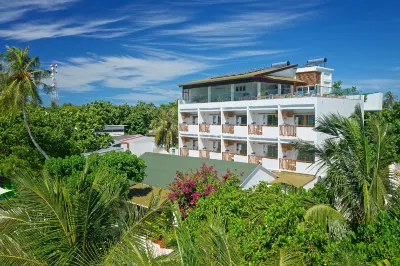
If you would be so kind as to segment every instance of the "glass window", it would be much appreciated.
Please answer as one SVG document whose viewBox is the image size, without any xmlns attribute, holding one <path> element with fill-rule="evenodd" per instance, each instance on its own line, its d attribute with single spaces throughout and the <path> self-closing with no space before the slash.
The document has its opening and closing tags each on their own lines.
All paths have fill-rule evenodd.
<svg viewBox="0 0 400 266">
<path fill-rule="evenodd" d="M 315 126 L 315 115 L 309 115 L 307 116 L 308 120 L 308 126 Z"/>
<path fill-rule="evenodd" d="M 218 115 L 213 115 L 213 124 L 221 124 L 221 117 Z"/>
<path fill-rule="evenodd" d="M 314 127 L 315 125 L 315 115 L 295 115 L 295 122 L 296 126 L 310 127 Z"/>
<path fill-rule="evenodd" d="M 315 154 L 313 152 L 305 151 L 306 150 L 299 149 L 298 152 L 297 160 L 300 161 L 312 163 L 314 163 L 315 159 Z"/>
<path fill-rule="evenodd" d="M 247 116 L 245 115 L 237 115 L 236 118 L 236 124 L 239 125 L 247 125 Z"/>
<path fill-rule="evenodd" d="M 264 145 L 264 153 L 266 157 L 271 158 L 277 158 L 278 156 L 277 146 L 275 145 Z"/>
<path fill-rule="evenodd" d="M 193 150 L 198 150 L 198 140 L 193 140 Z"/>
<path fill-rule="evenodd" d="M 198 123 L 198 116 L 193 116 L 192 119 L 192 123 L 195 125 L 199 124 Z"/>
<path fill-rule="evenodd" d="M 245 143 L 239 143 L 241 144 L 237 144 L 237 153 L 241 155 L 247 155 L 247 144 Z"/>
<path fill-rule="evenodd" d="M 272 114 L 270 115 L 266 115 L 266 120 L 265 122 L 264 120 L 264 125 L 266 121 L 266 126 L 267 125 L 274 126 L 278 125 L 278 118 L 274 116 L 276 115 Z"/>
</svg>

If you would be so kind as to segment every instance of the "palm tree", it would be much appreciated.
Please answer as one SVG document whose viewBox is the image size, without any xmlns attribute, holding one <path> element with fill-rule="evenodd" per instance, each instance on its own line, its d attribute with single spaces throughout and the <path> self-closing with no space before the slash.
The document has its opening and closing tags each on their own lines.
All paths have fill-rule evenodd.
<svg viewBox="0 0 400 266">
<path fill-rule="evenodd" d="M 397 101 L 397 96 L 393 94 L 393 93 L 389 91 L 390 92 L 386 92 L 384 96 L 383 105 L 384 108 L 392 108 L 394 102 Z"/>
<path fill-rule="evenodd" d="M 394 183 L 388 167 L 391 162 L 389 147 L 389 140 L 387 134 L 387 124 L 373 117 L 369 120 L 367 126 L 364 122 L 363 113 L 359 105 L 355 107 L 355 112 L 349 119 L 338 114 L 330 114 L 322 117 L 318 122 L 315 131 L 329 135 L 329 136 L 322 144 L 315 147 L 308 145 L 306 149 L 315 153 L 318 158 L 316 164 L 318 168 L 318 172 L 325 172 L 325 176 L 322 181 L 326 184 L 327 188 L 332 191 L 335 199 L 333 205 L 346 217 L 355 222 L 368 223 L 374 215 L 380 210 L 386 208 L 391 199 L 391 196 L 394 192 Z"/>
<path fill-rule="evenodd" d="M 159 108 L 158 113 L 155 118 L 152 122 L 150 126 L 152 128 L 156 131 L 155 141 L 157 145 L 162 145 L 167 150 L 178 143 L 178 126 L 177 122 L 178 118 L 177 102 L 166 105 L 161 105 Z"/>
<path fill-rule="evenodd" d="M 219 219 L 212 219 L 208 233 L 197 246 L 193 244 L 193 236 L 187 227 L 181 223 L 178 208 L 174 206 L 172 210 L 167 202 L 159 202 L 159 195 L 154 197 L 147 208 L 140 207 L 125 199 L 124 184 L 111 181 L 108 170 L 103 168 L 96 171 L 93 179 L 89 179 L 84 170 L 75 185 L 68 185 L 65 179 L 52 177 L 45 173 L 38 178 L 22 170 L 13 177 L 18 189 L 16 196 L 0 202 L 0 265 L 101 265 L 106 266 L 119 265 L 240 265 L 241 257 L 234 240 L 227 236 L 225 227 Z M 172 245 L 173 252 L 168 255 L 157 254 L 148 238 L 150 235 L 159 234 L 167 226 L 174 232 L 176 245 Z M 178 228 L 172 225 L 172 211 L 177 218 Z M 168 219 L 161 215 L 163 211 Z M 90 160 L 85 168 L 89 168 Z"/>
<path fill-rule="evenodd" d="M 39 69 L 40 65 L 39 57 L 29 57 L 28 53 L 29 49 L 29 46 L 21 50 L 21 49 L 6 46 L 7 54 L 0 54 L 0 57 L 3 62 L 4 72 L 1 72 L 0 103 L 0 112 L 7 112 L 18 109 L 23 111 L 24 124 L 29 135 L 34 145 L 45 158 L 48 159 L 48 155 L 44 152 L 35 140 L 29 127 L 26 114 L 26 106 L 28 102 L 35 105 L 42 103 L 39 93 L 39 87 L 43 87 L 45 92 L 49 93 L 51 89 L 41 81 L 43 80 L 41 79 L 50 77 L 50 71 L 43 70 Z"/>
</svg>

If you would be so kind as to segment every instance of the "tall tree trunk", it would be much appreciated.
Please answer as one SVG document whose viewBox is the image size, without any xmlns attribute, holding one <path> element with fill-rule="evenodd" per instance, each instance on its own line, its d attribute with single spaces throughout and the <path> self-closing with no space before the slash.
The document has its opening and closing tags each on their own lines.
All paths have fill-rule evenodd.
<svg viewBox="0 0 400 266">
<path fill-rule="evenodd" d="M 35 140 L 32 134 L 27 121 L 26 113 L 25 102 L 23 105 L 23 112 L 24 124 L 29 135 L 34 145 L 45 158 L 46 160 L 50 158 L 49 157 L 38 144 Z"/>
</svg>

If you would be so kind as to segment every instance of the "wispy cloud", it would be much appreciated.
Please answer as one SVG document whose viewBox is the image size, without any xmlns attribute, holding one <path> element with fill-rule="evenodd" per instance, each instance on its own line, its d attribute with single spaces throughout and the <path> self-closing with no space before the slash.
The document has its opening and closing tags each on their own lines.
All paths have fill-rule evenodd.
<svg viewBox="0 0 400 266">
<path fill-rule="evenodd" d="M 131 103 L 133 104 L 139 101 L 152 102 L 162 102 L 173 101 L 181 97 L 181 92 L 178 88 L 174 89 L 154 87 L 148 87 L 144 89 L 142 88 L 137 91 L 131 93 L 121 94 L 111 97 L 111 99 L 116 100 L 120 102 L 127 103 Z M 175 84 L 170 87 L 176 86 Z"/>
<path fill-rule="evenodd" d="M 400 66 L 396 66 L 389 69 L 392 71 L 400 71 Z"/>
<path fill-rule="evenodd" d="M 186 59 L 171 58 L 167 59 L 156 57 L 141 58 L 130 56 L 100 56 L 92 57 L 88 56 L 86 57 L 72 58 L 65 62 L 60 62 L 59 70 L 59 74 L 57 78 L 60 90 L 64 90 L 74 92 L 80 92 L 93 90 L 95 86 L 101 84 L 103 87 L 124 89 L 144 88 L 181 77 L 187 75 L 199 72 L 210 67 L 208 64 Z"/>
<path fill-rule="evenodd" d="M 400 79 L 375 78 L 375 79 L 354 80 L 350 86 L 345 86 L 348 87 L 353 86 L 357 86 L 357 88 L 364 92 L 375 91 L 385 91 L 396 90 L 400 90 Z"/>
<path fill-rule="evenodd" d="M 82 21 L 79 22 L 71 20 L 62 20 L 52 23 L 35 22 L 23 23 L 12 25 L 7 29 L 0 29 L 0 37 L 8 39 L 23 41 L 28 41 L 46 38 L 52 38 L 68 36 L 86 36 L 98 38 L 109 38 L 128 34 L 131 30 L 126 27 L 116 27 L 111 25 L 123 20 L 127 17 L 122 17 L 118 18 L 110 19 L 90 20 Z"/>
<path fill-rule="evenodd" d="M 73 3 L 80 0 L 53 0 L 49 1 L 41 0 L 22 0 L 14 1 L 4 0 L 0 0 L 0 23 L 4 23 L 14 21 L 23 17 L 27 12 L 34 11 L 53 11 L 65 9 Z"/>
</svg>

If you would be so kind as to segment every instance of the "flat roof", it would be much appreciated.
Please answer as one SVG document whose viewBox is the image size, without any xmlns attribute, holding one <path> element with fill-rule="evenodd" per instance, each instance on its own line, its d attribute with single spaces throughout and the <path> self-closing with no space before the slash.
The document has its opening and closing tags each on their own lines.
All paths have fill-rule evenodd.
<svg viewBox="0 0 400 266">
<path fill-rule="evenodd" d="M 227 81 L 243 79 L 266 75 L 278 72 L 284 70 L 297 67 L 299 65 L 295 64 L 292 64 L 292 65 L 280 67 L 272 67 L 259 70 L 236 74 L 222 76 L 203 79 L 189 82 L 180 84 L 178 86 L 180 87 L 205 84 L 216 83 L 223 81 Z"/>
<path fill-rule="evenodd" d="M 279 177 L 274 180 L 270 182 L 270 184 L 281 183 L 286 183 L 294 186 L 299 188 L 304 186 L 316 178 L 314 175 L 305 174 L 290 172 L 282 171 L 280 172 L 273 172 Z"/>
</svg>

